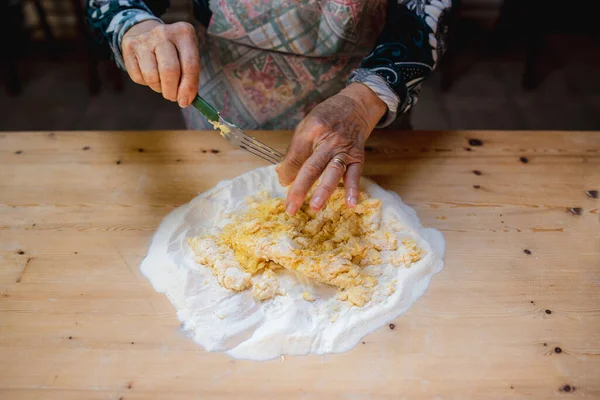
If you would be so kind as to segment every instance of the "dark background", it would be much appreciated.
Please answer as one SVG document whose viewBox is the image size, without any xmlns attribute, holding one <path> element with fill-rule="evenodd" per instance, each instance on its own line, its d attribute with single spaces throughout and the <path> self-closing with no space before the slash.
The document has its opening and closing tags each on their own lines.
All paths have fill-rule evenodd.
<svg viewBox="0 0 600 400">
<path fill-rule="evenodd" d="M 410 117 L 413 129 L 426 130 L 474 129 L 533 130 L 600 130 L 600 43 L 593 1 L 485 0 L 463 0 L 457 5 L 452 30 L 450 50 L 436 74 L 424 84 L 419 102 Z M 178 107 L 147 88 L 134 84 L 112 64 L 106 51 L 93 44 L 81 22 L 82 7 L 78 0 L 2 0 L 0 5 L 1 55 L 4 88 L 0 89 L 0 131 L 35 130 L 185 129 Z M 172 7 L 164 18 L 168 22 L 191 19 L 188 0 L 172 0 Z M 21 11 L 23 24 L 19 24 Z"/>
</svg>

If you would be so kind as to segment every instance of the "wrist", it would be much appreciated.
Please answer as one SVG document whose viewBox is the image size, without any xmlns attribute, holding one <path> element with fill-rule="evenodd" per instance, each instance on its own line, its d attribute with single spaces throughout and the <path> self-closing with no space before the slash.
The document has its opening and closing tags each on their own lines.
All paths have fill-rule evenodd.
<svg viewBox="0 0 600 400">
<path fill-rule="evenodd" d="M 360 105 L 361 111 L 369 125 L 370 129 L 369 134 L 377 125 L 385 115 L 388 109 L 386 103 L 372 90 L 367 86 L 361 83 L 356 82 L 350 84 L 339 93 L 354 100 Z"/>
<path fill-rule="evenodd" d="M 164 24 L 161 22 L 155 19 L 147 20 L 137 23 L 127 30 L 123 37 L 124 39 L 128 36 L 134 36 L 141 33 L 148 32 L 155 28 L 155 27 Z"/>
</svg>

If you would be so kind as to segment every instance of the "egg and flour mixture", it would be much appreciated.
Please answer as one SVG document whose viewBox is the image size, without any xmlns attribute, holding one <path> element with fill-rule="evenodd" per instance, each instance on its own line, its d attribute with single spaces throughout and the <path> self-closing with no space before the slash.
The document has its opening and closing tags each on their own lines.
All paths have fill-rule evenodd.
<svg viewBox="0 0 600 400">
<path fill-rule="evenodd" d="M 406 238 L 400 244 L 395 235 L 381 228 L 382 205 L 380 200 L 371 198 L 362 192 L 356 208 L 349 208 L 345 205 L 343 188 L 337 188 L 324 209 L 316 213 L 309 208 L 310 196 L 304 203 L 301 209 L 292 217 L 285 212 L 285 202 L 283 198 L 273 198 L 267 193 L 247 199 L 248 209 L 235 216 L 218 234 L 192 238 L 188 241 L 199 263 L 210 268 L 220 285 L 227 289 L 238 292 L 252 287 L 253 297 L 260 301 L 287 294 L 280 286 L 276 270 L 283 268 L 309 279 L 338 288 L 336 298 L 360 307 L 370 301 L 377 282 L 377 267 L 386 262 L 398 267 L 407 267 L 420 260 L 424 253 L 412 239 Z M 314 295 L 304 290 L 301 297 L 308 301 L 315 301 Z M 371 267 L 372 273 L 364 272 L 364 267 Z M 261 273 L 259 278 L 252 282 L 251 277 Z"/>
<path fill-rule="evenodd" d="M 165 293 L 176 309 L 184 331 L 208 351 L 221 351 L 236 358 L 262 360 L 288 355 L 336 353 L 349 350 L 362 340 L 365 335 L 395 319 L 409 308 L 426 290 L 433 275 L 443 269 L 444 238 L 438 231 L 422 227 L 414 211 L 403 203 L 396 193 L 386 191 L 367 179 L 361 181 L 362 194 L 358 205 L 352 209 L 345 207 L 342 189 L 336 191 L 322 212 L 313 213 L 306 203 L 295 216 L 288 216 L 284 210 L 285 189 L 279 185 L 273 166 L 250 171 L 230 181 L 224 181 L 173 212 L 164 220 L 155 235 L 141 269 L 157 291 Z"/>
</svg>

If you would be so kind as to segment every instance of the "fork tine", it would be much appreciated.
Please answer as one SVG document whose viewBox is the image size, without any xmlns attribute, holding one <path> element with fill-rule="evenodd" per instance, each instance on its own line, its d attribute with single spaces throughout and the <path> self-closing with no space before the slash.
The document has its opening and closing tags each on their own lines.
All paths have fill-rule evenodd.
<svg viewBox="0 0 600 400">
<path fill-rule="evenodd" d="M 250 152 L 255 155 L 262 156 L 260 157 L 274 164 L 278 164 L 277 163 L 282 160 L 270 154 L 260 151 L 260 150 L 253 147 L 248 146 L 244 144 L 240 144 L 240 146 L 239 147 L 245 150 Z"/>
<path fill-rule="evenodd" d="M 240 139 L 241 143 L 250 148 L 252 148 L 256 151 L 264 154 L 267 156 L 280 161 L 283 157 L 279 152 L 264 145 L 258 145 L 255 143 L 246 139 L 247 138 L 242 138 Z"/>
<path fill-rule="evenodd" d="M 255 138 L 243 132 L 242 133 L 242 134 L 246 140 L 250 141 L 252 143 L 258 147 L 262 148 L 266 150 L 280 158 L 283 158 L 283 154 L 282 154 L 278 151 L 264 144 Z"/>
<path fill-rule="evenodd" d="M 245 145 L 241 144 L 239 147 L 248 152 L 268 162 L 274 164 L 279 164 L 277 163 L 281 160 L 267 155 L 263 153 L 257 151 L 256 152 L 254 148 L 250 147 L 246 147 Z"/>
<path fill-rule="evenodd" d="M 275 164 L 279 163 L 283 158 L 283 155 L 279 152 L 262 143 L 256 139 L 246 134 L 234 125 L 224 120 L 220 116 L 219 122 L 229 128 L 229 132 L 223 133 L 223 135 L 230 143 L 239 147 L 264 160 L 270 163 Z"/>
</svg>

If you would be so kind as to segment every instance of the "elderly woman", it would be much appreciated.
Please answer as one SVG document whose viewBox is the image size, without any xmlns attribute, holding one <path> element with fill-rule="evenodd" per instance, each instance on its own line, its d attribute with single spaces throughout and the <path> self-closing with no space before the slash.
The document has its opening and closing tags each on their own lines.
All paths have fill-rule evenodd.
<svg viewBox="0 0 600 400">
<path fill-rule="evenodd" d="M 296 129 L 284 161 L 276 169 L 282 185 L 291 185 L 286 203 L 288 213 L 293 214 L 298 210 L 312 186 L 319 180 L 311 200 L 311 208 L 321 209 L 342 178 L 345 186 L 347 206 L 352 207 L 357 203 L 359 180 L 364 162 L 364 144 L 374 128 L 387 126 L 416 103 L 420 85 L 431 73 L 443 53 L 451 0 L 192 0 L 198 27 L 182 22 L 167 25 L 157 17 L 169 7 L 169 0 L 87 0 L 88 21 L 98 36 L 109 43 L 117 65 L 126 70 L 134 82 L 147 86 L 182 107 L 186 124 L 191 129 L 211 128 L 199 113 L 188 107 L 197 93 L 220 109 L 223 115 L 243 129 Z"/>
</svg>

